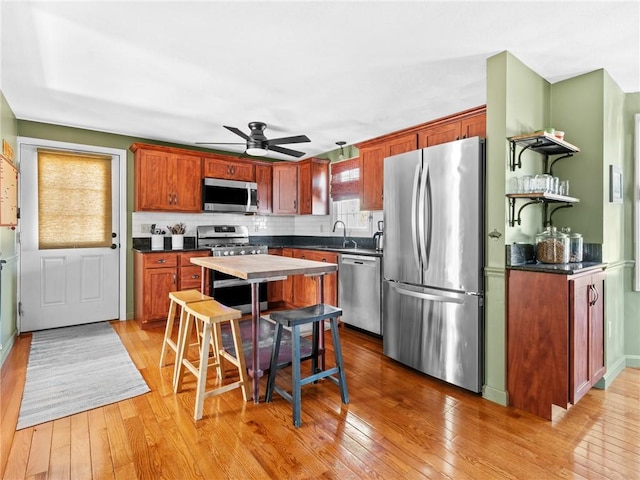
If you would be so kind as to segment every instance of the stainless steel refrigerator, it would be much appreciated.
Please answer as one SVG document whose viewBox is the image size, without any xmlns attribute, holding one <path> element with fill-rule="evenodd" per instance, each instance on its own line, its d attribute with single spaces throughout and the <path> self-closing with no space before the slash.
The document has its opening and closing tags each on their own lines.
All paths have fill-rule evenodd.
<svg viewBox="0 0 640 480">
<path fill-rule="evenodd" d="M 475 392 L 481 392 L 483 380 L 483 313 L 484 219 L 484 142 L 478 136 L 389 157 L 384 160 L 384 208 L 385 246 L 383 258 L 383 350 L 385 355 L 427 374 Z"/>
</svg>

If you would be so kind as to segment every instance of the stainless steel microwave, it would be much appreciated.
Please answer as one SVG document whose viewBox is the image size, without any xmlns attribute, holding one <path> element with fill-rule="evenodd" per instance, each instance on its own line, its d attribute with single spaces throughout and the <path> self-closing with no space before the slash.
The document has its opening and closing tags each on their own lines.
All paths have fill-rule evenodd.
<svg viewBox="0 0 640 480">
<path fill-rule="evenodd" d="M 235 212 L 252 213 L 257 211 L 257 184 L 253 182 L 248 182 L 229 180 L 210 178 L 204 178 L 203 183 L 202 195 L 203 199 L 203 211 L 210 212 Z"/>
</svg>

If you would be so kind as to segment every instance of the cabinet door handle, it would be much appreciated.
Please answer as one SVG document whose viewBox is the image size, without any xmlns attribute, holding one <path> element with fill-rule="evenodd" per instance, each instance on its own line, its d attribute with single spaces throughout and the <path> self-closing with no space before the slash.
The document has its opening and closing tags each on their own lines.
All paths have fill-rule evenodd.
<svg viewBox="0 0 640 480">
<path fill-rule="evenodd" d="M 174 204 L 176 204 L 177 206 L 178 202 L 178 198 L 177 194 L 178 193 L 174 194 Z"/>
<path fill-rule="evenodd" d="M 169 199 L 168 199 L 170 206 L 172 203 L 172 196 L 173 195 L 169 194 Z"/>
<path fill-rule="evenodd" d="M 294 210 L 297 210 L 297 201 L 294 200 L 293 205 Z"/>
<path fill-rule="evenodd" d="M 590 306 L 594 306 L 598 301 L 599 297 L 599 293 L 597 288 L 593 283 L 590 287 L 594 295 L 594 297 L 592 301 L 590 302 Z"/>
</svg>

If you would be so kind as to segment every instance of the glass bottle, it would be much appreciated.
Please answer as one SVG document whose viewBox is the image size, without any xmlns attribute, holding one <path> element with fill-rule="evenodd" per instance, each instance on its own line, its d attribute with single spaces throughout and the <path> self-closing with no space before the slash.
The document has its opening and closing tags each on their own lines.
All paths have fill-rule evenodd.
<svg viewBox="0 0 640 480">
<path fill-rule="evenodd" d="M 570 262 L 574 262 L 578 263 L 583 261 L 583 236 L 579 233 L 569 233 L 570 249 Z"/>
<path fill-rule="evenodd" d="M 568 235 L 558 231 L 556 227 L 547 227 L 544 231 L 536 235 L 536 260 L 541 263 L 555 264 L 568 263 L 569 259 L 570 247 Z"/>
</svg>

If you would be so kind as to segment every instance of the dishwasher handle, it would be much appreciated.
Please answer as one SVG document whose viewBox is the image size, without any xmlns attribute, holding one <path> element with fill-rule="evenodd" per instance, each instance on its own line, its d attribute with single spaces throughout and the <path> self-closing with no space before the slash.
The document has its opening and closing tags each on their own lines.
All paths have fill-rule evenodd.
<svg viewBox="0 0 640 480">
<path fill-rule="evenodd" d="M 341 265 L 351 265 L 358 266 L 375 268 L 376 266 L 377 259 L 369 257 L 362 256 L 346 255 L 341 255 Z"/>
</svg>

